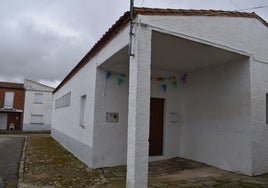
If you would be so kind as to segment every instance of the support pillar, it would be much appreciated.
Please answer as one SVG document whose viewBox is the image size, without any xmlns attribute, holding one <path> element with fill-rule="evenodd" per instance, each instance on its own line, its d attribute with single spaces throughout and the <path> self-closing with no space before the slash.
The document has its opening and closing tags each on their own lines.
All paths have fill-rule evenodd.
<svg viewBox="0 0 268 188">
<path fill-rule="evenodd" d="M 129 94 L 128 117 L 128 137 L 127 160 L 127 184 L 126 182 L 128 188 L 143 188 L 147 187 L 148 173 L 148 165 L 149 135 L 150 98 L 151 66 L 151 30 L 147 27 L 143 26 L 139 24 L 136 24 L 134 33 L 132 51 L 134 55 L 130 57 L 129 84 Z"/>
</svg>

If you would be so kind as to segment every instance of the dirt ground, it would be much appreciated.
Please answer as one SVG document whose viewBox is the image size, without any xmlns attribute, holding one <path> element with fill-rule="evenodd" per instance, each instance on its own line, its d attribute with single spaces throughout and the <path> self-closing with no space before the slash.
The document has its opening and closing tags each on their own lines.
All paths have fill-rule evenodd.
<svg viewBox="0 0 268 188">
<path fill-rule="evenodd" d="M 19 187 L 30 187 L 81 187 L 100 188 L 104 187 L 119 188 L 125 188 L 126 171 L 126 167 L 122 166 L 107 168 L 102 168 L 93 170 L 87 167 L 84 163 L 80 162 L 77 158 L 67 151 L 49 136 L 34 136 L 32 135 L 27 137 L 26 141 L 25 160 L 24 159 L 23 173 L 20 177 Z M 169 160 L 150 162 L 149 167 L 149 176 L 148 187 L 153 188 L 237 188 L 268 188 L 268 174 L 260 176 L 254 177 L 245 176 L 237 173 L 233 173 L 209 166 L 204 164 L 181 158 L 175 158 Z"/>
</svg>

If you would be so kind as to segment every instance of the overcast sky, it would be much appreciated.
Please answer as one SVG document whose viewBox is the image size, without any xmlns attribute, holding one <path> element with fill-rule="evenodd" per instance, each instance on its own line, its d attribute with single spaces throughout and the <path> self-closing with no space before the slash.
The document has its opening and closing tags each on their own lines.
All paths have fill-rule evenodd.
<svg viewBox="0 0 268 188">
<path fill-rule="evenodd" d="M 0 0 L 0 81 L 23 82 L 24 78 L 31 79 L 55 87 L 70 71 L 108 29 L 123 13 L 129 9 L 129 0 Z M 255 7 L 268 6 L 268 0 L 135 0 L 135 6 L 183 9 L 210 9 L 233 10 L 243 10 L 251 12 L 255 12 L 264 19 L 268 21 L 268 7 L 263 8 L 249 9 Z"/>
</svg>

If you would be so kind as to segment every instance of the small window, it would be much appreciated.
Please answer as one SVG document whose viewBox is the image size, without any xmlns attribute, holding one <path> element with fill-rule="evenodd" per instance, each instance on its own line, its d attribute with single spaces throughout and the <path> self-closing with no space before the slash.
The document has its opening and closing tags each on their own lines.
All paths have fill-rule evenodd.
<svg viewBox="0 0 268 188">
<path fill-rule="evenodd" d="M 14 96 L 14 92 L 5 92 L 5 95 L 4 108 L 13 108 Z"/>
<path fill-rule="evenodd" d="M 71 92 L 68 93 L 61 97 L 57 99 L 56 98 L 55 105 L 55 109 L 62 108 L 62 107 L 66 107 L 70 106 L 71 94 Z"/>
<path fill-rule="evenodd" d="M 82 95 L 84 96 L 81 96 L 80 103 L 80 111 L 79 126 L 80 126 L 84 128 L 85 127 L 85 123 L 84 120 L 85 122 L 84 117 L 85 112 L 86 100 L 86 95 Z"/>
<path fill-rule="evenodd" d="M 43 103 L 43 94 L 41 93 L 35 93 L 34 99 L 34 103 L 41 104 Z"/>
<path fill-rule="evenodd" d="M 43 124 L 43 115 L 32 114 L 31 117 L 31 123 L 34 124 Z"/>
<path fill-rule="evenodd" d="M 268 124 L 268 93 L 266 93 L 266 124 Z"/>
</svg>

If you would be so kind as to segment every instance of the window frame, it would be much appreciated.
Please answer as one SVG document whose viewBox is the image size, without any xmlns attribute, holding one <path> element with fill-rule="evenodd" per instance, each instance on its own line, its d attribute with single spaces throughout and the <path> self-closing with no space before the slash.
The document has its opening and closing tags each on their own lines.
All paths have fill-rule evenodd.
<svg viewBox="0 0 268 188">
<path fill-rule="evenodd" d="M 44 124 L 44 115 L 40 114 L 31 114 L 31 124 Z M 40 121 L 35 121 L 37 120 L 33 121 L 33 116 L 34 116 L 38 117 L 36 116 L 42 117 L 42 120 Z"/>
<path fill-rule="evenodd" d="M 14 104 L 15 92 L 11 91 L 5 91 L 4 106 L 4 108 L 13 109 L 14 108 Z M 9 102 L 7 98 L 9 97 L 7 97 L 8 95 L 6 94 L 12 94 L 12 101 L 11 99 L 12 103 L 11 101 L 12 104 L 8 105 L 10 104 L 6 104 Z"/>
<path fill-rule="evenodd" d="M 87 95 L 82 95 L 80 98 L 80 106 L 79 121 L 79 126 L 83 128 L 85 128 L 85 112 L 87 99 Z"/>
<path fill-rule="evenodd" d="M 70 106 L 71 102 L 71 92 L 68 92 L 68 93 L 60 97 L 55 100 L 55 104 L 54 105 L 55 109 L 57 109 Z"/>
<path fill-rule="evenodd" d="M 43 104 L 43 93 L 34 93 L 34 104 Z M 41 96 L 41 100 L 37 100 L 37 96 L 36 98 L 37 95 Z"/>
</svg>

